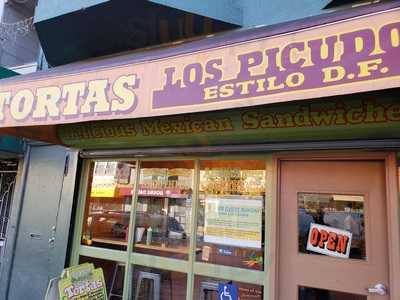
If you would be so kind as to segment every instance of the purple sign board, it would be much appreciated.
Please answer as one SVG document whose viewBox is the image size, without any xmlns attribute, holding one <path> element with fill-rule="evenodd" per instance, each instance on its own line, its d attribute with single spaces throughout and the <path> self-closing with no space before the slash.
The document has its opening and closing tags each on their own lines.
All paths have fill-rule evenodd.
<svg viewBox="0 0 400 300">
<path fill-rule="evenodd" d="M 38 76 L 35 80 L 22 76 L 17 79 L 7 79 L 0 81 L 0 127 L 9 127 L 71 123 L 100 120 L 127 119 L 208 111 L 322 97 L 398 87 L 400 83 L 400 7 L 384 11 L 286 33 L 246 41 L 164 58 L 142 62 L 111 65 L 103 62 L 86 69 L 69 67 L 68 72 L 52 71 L 46 76 Z"/>
</svg>

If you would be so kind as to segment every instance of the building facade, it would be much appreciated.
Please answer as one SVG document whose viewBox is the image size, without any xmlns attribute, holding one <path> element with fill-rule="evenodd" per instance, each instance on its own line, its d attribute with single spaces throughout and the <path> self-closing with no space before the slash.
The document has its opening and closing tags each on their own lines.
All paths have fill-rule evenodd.
<svg viewBox="0 0 400 300">
<path fill-rule="evenodd" d="M 88 262 L 103 270 L 109 299 L 167 299 L 394 300 L 400 298 L 400 257 L 398 184 L 399 180 L 397 157 L 400 145 L 400 64 L 400 7 L 398 2 L 304 1 L 301 5 L 284 2 L 207 1 L 200 3 L 193 1 L 108 1 L 94 0 L 87 2 L 39 1 L 35 14 L 35 27 L 50 69 L 0 81 L 1 133 L 41 141 L 30 145 L 30 157 L 21 210 L 12 263 L 2 285 L 4 299 L 42 299 L 49 279 L 58 275 L 63 267 Z M 73 299 L 80 293 L 72 289 L 63 291 Z"/>
<path fill-rule="evenodd" d="M 0 3 L 0 17 L 2 29 L 0 34 L 1 38 L 0 49 L 0 66 L 1 66 L 14 71 L 20 74 L 24 74 L 37 71 L 39 52 L 39 42 L 35 31 L 33 27 L 33 18 L 36 1 L 10 1 L 2 0 Z"/>
<path fill-rule="evenodd" d="M 64 267 L 65 263 L 65 253 L 59 251 L 55 254 L 54 247 L 49 240 L 52 236 L 57 237 L 59 241 L 65 240 L 64 245 L 57 243 L 67 251 L 70 212 L 72 208 L 72 195 L 68 197 L 63 196 L 63 191 L 71 189 L 68 184 L 71 177 L 74 184 L 77 153 L 63 147 L 35 141 L 18 134 L 8 132 L 0 136 L 0 299 L 42 299 L 48 283 L 48 278 L 57 276 Z M 39 41 L 33 25 L 34 12 L 37 2 L 20 0 L 12 1 L 2 0 L 0 4 L 0 78 L 16 76 L 35 72 L 43 67 L 43 57 L 40 53 Z M 50 212 L 36 209 L 37 199 L 41 199 L 42 205 L 48 201 L 47 207 L 52 209 L 51 213 L 57 212 L 57 207 L 63 207 L 63 214 L 66 218 L 62 224 L 57 224 L 54 219 L 48 218 Z M 73 169 L 69 176 L 63 169 Z M 21 289 L 21 282 L 31 282 Z M 35 267 L 34 260 L 39 267 Z M 57 231 L 52 230 L 57 226 Z"/>
<path fill-rule="evenodd" d="M 13 138 L 8 131 L 5 135 L 0 135 L 0 295 L 0 299 L 42 299 L 48 283 L 48 278 L 57 276 L 64 267 L 69 233 L 69 225 L 71 214 L 77 162 L 77 151 L 73 151 L 61 146 L 25 139 L 18 134 Z M 3 67 L 0 71 L 2 78 L 19 75 Z M 58 240 L 57 246 L 65 249 L 60 252 L 51 241 L 52 236 Z M 29 281 L 34 287 L 21 288 L 20 283 Z M 37 210 L 38 199 L 48 210 Z M 58 208 L 62 208 L 62 217 L 56 217 Z M 36 281 L 32 281 L 33 273 Z M 51 214 L 55 218 L 48 218 Z"/>
</svg>

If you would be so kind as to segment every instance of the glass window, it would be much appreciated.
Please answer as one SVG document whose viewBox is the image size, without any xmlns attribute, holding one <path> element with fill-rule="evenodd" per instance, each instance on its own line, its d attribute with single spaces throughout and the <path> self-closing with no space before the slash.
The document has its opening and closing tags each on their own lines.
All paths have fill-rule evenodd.
<svg viewBox="0 0 400 300">
<path fill-rule="evenodd" d="M 357 195 L 343 195 L 331 194 L 309 193 L 298 193 L 298 219 L 299 241 L 299 251 L 303 253 L 308 253 L 319 254 L 313 250 L 308 251 L 307 242 L 313 240 L 319 249 L 332 249 L 332 251 L 324 251 L 329 255 L 335 256 L 336 253 L 344 251 L 349 246 L 349 257 L 356 259 L 366 259 L 365 241 L 364 206 L 364 197 Z M 311 224 L 317 224 L 325 227 L 318 227 L 310 232 L 310 228 Z"/>
<path fill-rule="evenodd" d="M 124 281 L 125 264 L 120 262 L 106 260 L 95 258 L 88 257 L 84 256 L 80 256 L 79 264 L 86 263 L 92 263 L 97 268 L 101 268 L 103 271 L 107 291 L 108 299 L 111 300 L 119 300 L 122 298 Z"/>
<path fill-rule="evenodd" d="M 231 281 L 202 276 L 195 276 L 194 296 L 193 299 L 200 300 L 212 300 L 229 299 L 252 300 L 263 300 L 263 287 L 256 285 L 239 282 L 233 282 Z M 224 290 L 224 285 L 226 287 Z"/>
<path fill-rule="evenodd" d="M 133 189 L 135 177 L 135 162 L 123 161 L 99 161 L 91 163 L 86 200 L 81 243 L 84 245 L 109 248 L 121 250 L 125 250 L 127 245 L 128 231 Z"/>
<path fill-rule="evenodd" d="M 98 248 L 90 250 L 102 255 L 103 248 L 128 251 L 128 236 L 132 239 L 132 252 L 175 259 L 188 260 L 190 248 L 191 233 L 196 229 L 195 243 L 193 251 L 198 262 L 257 270 L 263 270 L 264 250 L 266 167 L 266 160 L 204 160 L 199 163 L 199 187 L 194 187 L 195 167 L 195 160 L 140 161 L 139 166 L 133 161 L 108 160 L 90 162 L 81 239 L 81 245 Z M 157 299 L 179 300 L 186 299 L 188 274 L 169 270 L 166 264 L 157 265 L 144 255 L 133 255 L 135 260 L 129 279 L 130 283 L 129 297 L 134 300 Z M 222 299 L 218 293 L 218 286 L 227 285 L 233 288 L 239 299 L 263 299 L 263 286 L 196 275 L 194 281 L 194 293 L 190 299 Z M 109 299 L 121 299 L 123 292 L 125 268 L 132 256 L 128 255 L 125 262 L 110 261 L 102 259 L 80 256 L 79 263 L 89 262 L 102 269 L 104 273 Z M 194 190 L 198 190 L 198 216 L 194 225 L 192 221 L 192 202 Z M 129 233 L 130 213 L 135 213 L 133 230 Z M 232 295 L 229 290 L 222 290 L 224 298 Z M 139 174 L 139 180 L 135 185 L 135 173 Z M 137 195 L 136 201 L 132 201 L 133 195 Z M 169 265 L 173 261 L 166 260 Z M 89 250 L 84 247 L 80 250 Z"/>
<path fill-rule="evenodd" d="M 132 296 L 132 300 L 151 300 L 155 299 L 166 300 L 179 300 L 186 299 L 187 275 L 184 273 L 145 267 L 135 265 L 133 269 Z"/>
<path fill-rule="evenodd" d="M 136 252 L 181 259 L 187 259 L 189 250 L 191 213 L 194 170 L 194 161 L 148 161 L 141 164 L 137 206 L 136 214 L 135 237 L 134 251 Z"/>
<path fill-rule="evenodd" d="M 314 288 L 304 287 L 299 287 L 298 291 L 299 295 L 299 300 L 367 300 L 367 296 L 357 295 L 342 292 L 327 290 Z"/>
<path fill-rule="evenodd" d="M 196 260 L 203 262 L 259 270 L 263 270 L 264 236 L 264 214 L 266 162 L 261 160 L 210 160 L 201 162 L 200 168 L 199 208 L 197 224 L 197 249 Z"/>
</svg>

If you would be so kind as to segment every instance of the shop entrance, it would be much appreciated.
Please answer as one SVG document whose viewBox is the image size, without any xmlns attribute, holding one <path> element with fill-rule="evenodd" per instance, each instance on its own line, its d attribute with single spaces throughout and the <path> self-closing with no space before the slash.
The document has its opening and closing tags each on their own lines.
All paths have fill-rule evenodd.
<svg viewBox="0 0 400 300">
<path fill-rule="evenodd" d="M 389 275 L 385 169 L 385 161 L 373 160 L 369 161 L 285 160 L 280 165 L 279 233 L 278 292 L 280 300 L 389 300 Z"/>
</svg>

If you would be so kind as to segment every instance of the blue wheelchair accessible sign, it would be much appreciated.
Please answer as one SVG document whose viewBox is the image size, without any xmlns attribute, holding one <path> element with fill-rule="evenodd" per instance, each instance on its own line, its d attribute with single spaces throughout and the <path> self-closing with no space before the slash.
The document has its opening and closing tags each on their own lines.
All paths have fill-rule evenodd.
<svg viewBox="0 0 400 300">
<path fill-rule="evenodd" d="M 220 282 L 218 286 L 218 300 L 237 300 L 238 298 L 238 290 L 236 286 L 234 284 L 230 283 L 226 283 Z"/>
</svg>

